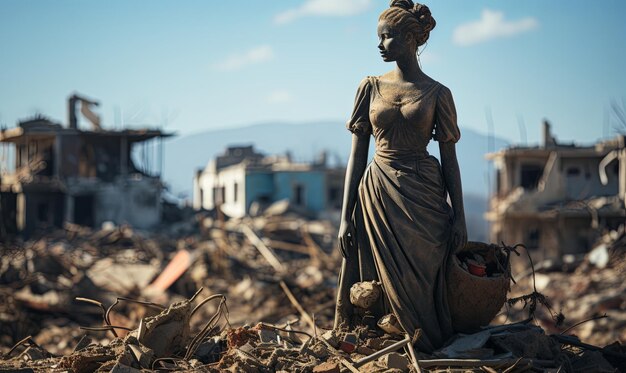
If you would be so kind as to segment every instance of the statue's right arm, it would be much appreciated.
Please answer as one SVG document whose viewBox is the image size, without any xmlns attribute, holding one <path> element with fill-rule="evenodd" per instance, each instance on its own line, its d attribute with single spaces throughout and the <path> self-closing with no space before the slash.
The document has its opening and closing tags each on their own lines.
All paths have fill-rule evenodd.
<svg viewBox="0 0 626 373">
<path fill-rule="evenodd" d="M 343 256 L 347 258 L 352 247 L 355 247 L 355 228 L 352 221 L 352 217 L 358 196 L 358 187 L 367 165 L 370 135 L 366 133 L 356 133 L 352 135 L 352 142 L 351 151 L 346 170 L 341 218 L 341 223 L 338 236 L 340 248 Z"/>
</svg>

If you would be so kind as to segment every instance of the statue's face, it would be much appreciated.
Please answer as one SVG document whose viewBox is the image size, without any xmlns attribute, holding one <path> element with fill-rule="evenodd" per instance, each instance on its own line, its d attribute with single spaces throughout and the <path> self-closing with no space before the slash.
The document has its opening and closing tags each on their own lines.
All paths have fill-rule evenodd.
<svg viewBox="0 0 626 373">
<path fill-rule="evenodd" d="M 387 21 L 383 19 L 379 21 L 377 31 L 380 43 L 378 45 L 381 56 L 385 62 L 390 62 L 400 60 L 414 52 L 413 52 L 410 46 L 410 42 L 411 36 L 403 34 L 398 27 L 391 24 Z"/>
</svg>

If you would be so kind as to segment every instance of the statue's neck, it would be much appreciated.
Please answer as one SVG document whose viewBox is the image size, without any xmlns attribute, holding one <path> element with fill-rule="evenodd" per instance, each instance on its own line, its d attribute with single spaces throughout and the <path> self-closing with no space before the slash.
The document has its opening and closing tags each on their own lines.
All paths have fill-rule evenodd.
<svg viewBox="0 0 626 373">
<path fill-rule="evenodd" d="M 396 75 L 397 79 L 408 82 L 413 82 L 419 79 L 423 74 L 423 73 L 419 66 L 416 54 L 404 59 L 396 61 L 397 65 L 396 70 Z"/>
</svg>

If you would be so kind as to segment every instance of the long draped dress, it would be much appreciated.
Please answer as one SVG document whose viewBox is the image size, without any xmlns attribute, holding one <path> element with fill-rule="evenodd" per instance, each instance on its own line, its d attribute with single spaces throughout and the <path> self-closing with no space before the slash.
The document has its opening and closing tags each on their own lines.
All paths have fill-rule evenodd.
<svg viewBox="0 0 626 373">
<path fill-rule="evenodd" d="M 349 300 L 349 288 L 357 281 L 380 280 L 385 295 L 383 304 L 379 305 L 380 312 L 394 312 L 403 330 L 411 336 L 419 336 L 414 346 L 425 353 L 441 346 L 453 333 L 445 290 L 445 271 L 448 254 L 448 238 L 452 221 L 452 212 L 447 200 L 447 194 L 440 164 L 436 158 L 428 154 L 426 148 L 431 138 L 441 142 L 458 141 L 461 135 L 456 122 L 456 112 L 450 89 L 433 80 L 413 97 L 406 98 L 400 102 L 390 100 L 381 94 L 377 77 L 367 77 L 361 83 L 357 92 L 353 114 L 346 127 L 356 135 L 374 135 L 376 148 L 373 160 L 366 169 L 358 188 L 358 199 L 353 216 L 357 234 L 356 247 L 349 249 L 348 258 L 344 260 L 340 274 L 335 325 L 348 324 L 354 310 Z"/>
</svg>

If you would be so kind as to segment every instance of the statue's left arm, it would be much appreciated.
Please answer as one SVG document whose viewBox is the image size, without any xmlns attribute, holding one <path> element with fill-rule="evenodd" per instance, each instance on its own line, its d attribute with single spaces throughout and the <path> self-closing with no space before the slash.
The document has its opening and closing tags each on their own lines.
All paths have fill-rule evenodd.
<svg viewBox="0 0 626 373">
<path fill-rule="evenodd" d="M 456 153 L 455 143 L 451 141 L 439 143 L 443 175 L 447 191 L 449 195 L 454 214 L 454 218 L 451 231 L 451 237 L 453 246 L 458 250 L 463 248 L 467 242 L 467 232 L 464 208 L 460 173 Z"/>
</svg>

